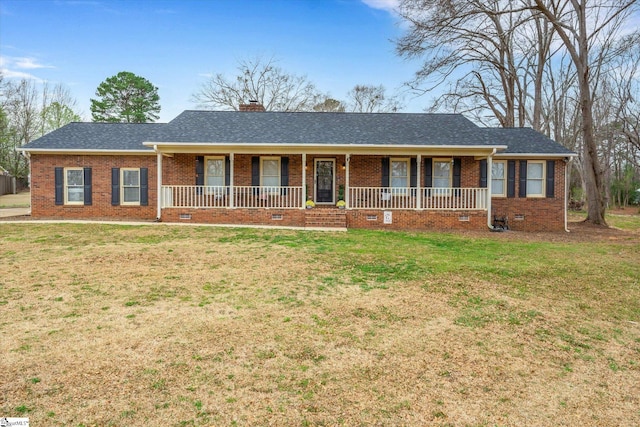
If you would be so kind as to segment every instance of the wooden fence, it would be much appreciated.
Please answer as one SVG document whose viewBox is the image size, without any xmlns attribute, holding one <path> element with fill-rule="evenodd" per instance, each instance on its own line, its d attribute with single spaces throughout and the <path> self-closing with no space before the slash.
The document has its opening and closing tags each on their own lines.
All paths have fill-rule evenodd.
<svg viewBox="0 0 640 427">
<path fill-rule="evenodd" d="M 6 175 L 0 174 L 0 195 L 9 194 L 15 194 L 16 190 L 17 190 L 16 185 L 16 179 L 10 175 Z"/>
</svg>

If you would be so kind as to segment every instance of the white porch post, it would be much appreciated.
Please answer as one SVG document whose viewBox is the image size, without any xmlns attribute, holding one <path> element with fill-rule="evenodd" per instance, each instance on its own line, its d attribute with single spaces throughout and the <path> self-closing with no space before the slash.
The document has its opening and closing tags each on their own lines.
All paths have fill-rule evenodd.
<svg viewBox="0 0 640 427">
<path fill-rule="evenodd" d="M 302 153 L 302 194 L 301 209 L 305 209 L 306 203 L 306 162 L 307 164 L 306 157 L 306 153 Z"/>
<path fill-rule="evenodd" d="M 487 207 L 487 225 L 490 229 L 493 228 L 492 223 L 492 209 L 491 205 L 492 195 L 492 165 L 493 155 L 496 153 L 496 149 L 493 149 L 493 152 L 488 156 L 487 161 L 487 203 L 486 201 Z"/>
<path fill-rule="evenodd" d="M 230 172 L 229 189 L 229 205 L 228 203 L 229 208 L 234 208 L 234 153 L 230 153 L 229 156 L 230 169 L 229 174 Z"/>
<path fill-rule="evenodd" d="M 346 208 L 350 208 L 350 193 L 349 189 L 350 185 L 350 159 L 351 155 L 346 153 L 345 158 L 346 167 L 345 174 L 345 191 L 344 195 Z"/>
<path fill-rule="evenodd" d="M 163 194 L 162 187 L 162 153 L 157 150 L 157 146 L 153 146 L 157 154 L 157 166 L 156 170 L 157 176 L 157 219 L 159 220 L 161 219 L 162 205 Z"/>
<path fill-rule="evenodd" d="M 421 155 L 419 154 L 417 155 L 416 164 L 416 188 L 417 193 L 416 198 L 416 208 L 419 210 L 423 209 L 422 208 L 422 194 L 420 182 L 421 182 Z"/>
</svg>

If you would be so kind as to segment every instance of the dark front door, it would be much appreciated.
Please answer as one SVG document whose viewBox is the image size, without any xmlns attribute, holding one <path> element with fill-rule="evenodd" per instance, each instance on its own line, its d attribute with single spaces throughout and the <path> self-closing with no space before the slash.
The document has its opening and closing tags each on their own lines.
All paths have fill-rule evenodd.
<svg viewBox="0 0 640 427">
<path fill-rule="evenodd" d="M 334 203 L 334 178 L 335 160 L 331 159 L 327 160 L 316 160 L 316 203 Z"/>
</svg>

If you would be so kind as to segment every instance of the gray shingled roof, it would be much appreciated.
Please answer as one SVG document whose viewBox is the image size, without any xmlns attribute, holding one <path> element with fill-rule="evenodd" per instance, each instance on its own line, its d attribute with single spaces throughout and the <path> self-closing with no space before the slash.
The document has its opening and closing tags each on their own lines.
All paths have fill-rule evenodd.
<svg viewBox="0 0 640 427">
<path fill-rule="evenodd" d="M 530 128 L 484 128 L 484 130 L 495 144 L 500 144 L 508 146 L 507 150 L 501 151 L 500 154 L 563 154 L 570 155 L 574 153 L 560 144 L 552 140 L 543 134 Z"/>
<path fill-rule="evenodd" d="M 350 113 L 294 113 L 270 112 L 194 111 L 189 109 L 167 124 L 83 123 L 72 123 L 50 133 L 26 145 L 26 149 L 87 150 L 141 150 L 152 151 L 151 147 L 142 145 L 143 142 L 197 143 L 262 144 L 340 144 L 366 145 L 483 146 L 508 145 L 507 153 L 572 154 L 569 150 L 530 128 L 480 128 L 460 114 L 421 114 L 399 113 L 382 114 Z"/>
<path fill-rule="evenodd" d="M 82 123 L 74 122 L 53 131 L 27 144 L 23 148 L 34 149 L 85 150 L 142 150 L 153 151 L 152 147 L 142 145 L 143 141 L 158 139 L 163 129 L 168 124 L 147 123 L 143 124 L 121 123 Z"/>
<path fill-rule="evenodd" d="M 204 142 L 270 144 L 321 144 L 424 145 L 487 145 L 477 126 L 460 114 L 415 114 L 391 113 L 387 114 L 345 113 L 201 111 L 185 111 L 169 123 L 163 135 L 163 142 Z"/>
</svg>

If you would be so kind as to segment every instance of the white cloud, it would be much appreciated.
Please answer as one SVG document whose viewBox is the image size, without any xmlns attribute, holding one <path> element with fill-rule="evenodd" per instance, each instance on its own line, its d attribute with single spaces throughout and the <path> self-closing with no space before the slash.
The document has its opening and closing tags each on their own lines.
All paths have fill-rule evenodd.
<svg viewBox="0 0 640 427">
<path fill-rule="evenodd" d="M 29 69 L 52 68 L 56 68 L 49 65 L 44 65 L 37 62 L 37 59 L 29 57 L 18 57 L 13 59 L 16 67 L 22 69 Z"/>
<path fill-rule="evenodd" d="M 371 8 L 384 10 L 390 12 L 395 12 L 398 8 L 399 4 L 399 0 L 361 0 L 364 4 Z"/>
<path fill-rule="evenodd" d="M 46 68 L 55 68 L 54 66 L 48 65 L 40 64 L 36 58 L 28 57 L 22 57 L 0 56 L 0 71 L 4 78 L 12 79 L 28 79 L 42 82 L 42 79 L 30 73 L 29 71 Z"/>
<path fill-rule="evenodd" d="M 21 79 L 34 80 L 38 82 L 42 82 L 43 80 L 31 74 L 24 72 L 11 70 L 6 68 L 0 68 L 0 73 L 4 78 L 11 79 Z"/>
</svg>

